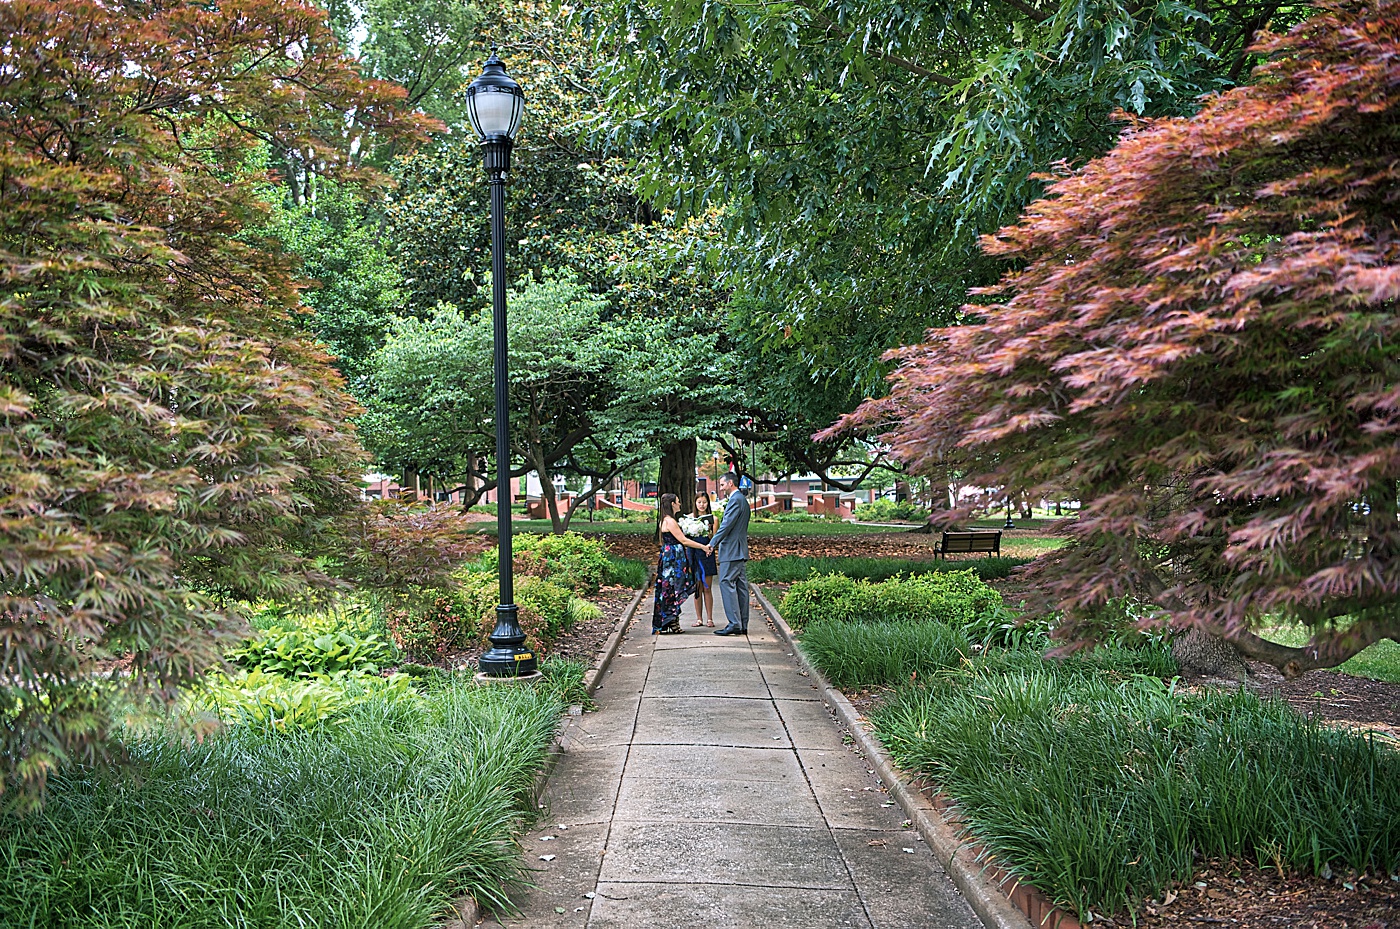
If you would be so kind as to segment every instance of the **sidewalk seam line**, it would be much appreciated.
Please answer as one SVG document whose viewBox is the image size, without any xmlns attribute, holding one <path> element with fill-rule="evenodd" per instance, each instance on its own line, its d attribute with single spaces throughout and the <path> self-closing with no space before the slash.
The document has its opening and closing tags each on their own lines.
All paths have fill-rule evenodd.
<svg viewBox="0 0 1400 929">
<path fill-rule="evenodd" d="M 821 688 L 828 704 L 847 728 L 896 801 L 909 817 L 959 892 L 988 929 L 1029 929 L 1032 921 L 991 883 L 981 868 L 960 858 L 958 854 L 963 844 L 922 795 L 892 764 L 883 747 L 863 725 L 864 719 L 844 695 L 832 685 L 799 647 L 791 629 L 759 588 L 754 589 L 760 603 L 799 664 Z"/>
</svg>

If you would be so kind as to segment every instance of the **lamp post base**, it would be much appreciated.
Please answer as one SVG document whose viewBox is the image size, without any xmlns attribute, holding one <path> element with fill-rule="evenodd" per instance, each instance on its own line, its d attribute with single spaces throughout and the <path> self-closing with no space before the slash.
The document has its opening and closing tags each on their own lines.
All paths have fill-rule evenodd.
<svg viewBox="0 0 1400 929">
<path fill-rule="evenodd" d="M 534 652 L 524 647 L 526 636 L 518 624 L 518 607 L 514 604 L 503 604 L 497 607 L 497 624 L 490 638 L 493 647 L 484 653 L 477 662 L 480 673 L 497 678 L 516 678 L 538 673 L 538 660 Z"/>
</svg>

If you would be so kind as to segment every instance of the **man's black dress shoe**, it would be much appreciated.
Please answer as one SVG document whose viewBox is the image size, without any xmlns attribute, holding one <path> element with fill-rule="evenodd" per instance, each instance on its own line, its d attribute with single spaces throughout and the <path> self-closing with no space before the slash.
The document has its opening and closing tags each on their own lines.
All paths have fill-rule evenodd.
<svg viewBox="0 0 1400 929">
<path fill-rule="evenodd" d="M 742 635 L 746 634 L 744 629 L 740 626 L 731 624 L 722 629 L 716 630 L 714 634 L 722 636 L 738 635 Z"/>
</svg>

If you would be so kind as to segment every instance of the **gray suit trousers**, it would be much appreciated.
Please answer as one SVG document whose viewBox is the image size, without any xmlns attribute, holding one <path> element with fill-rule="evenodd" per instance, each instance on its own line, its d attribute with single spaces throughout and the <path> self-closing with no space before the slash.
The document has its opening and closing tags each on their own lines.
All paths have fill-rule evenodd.
<svg viewBox="0 0 1400 929">
<path fill-rule="evenodd" d="M 730 626 L 738 626 L 746 632 L 749 620 L 750 595 L 746 560 L 719 561 L 717 575 L 723 608 Z"/>
</svg>

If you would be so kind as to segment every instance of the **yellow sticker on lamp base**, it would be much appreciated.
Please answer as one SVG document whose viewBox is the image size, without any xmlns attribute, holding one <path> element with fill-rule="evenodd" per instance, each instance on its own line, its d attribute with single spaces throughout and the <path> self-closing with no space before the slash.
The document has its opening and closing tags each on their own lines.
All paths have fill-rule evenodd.
<svg viewBox="0 0 1400 929">
<path fill-rule="evenodd" d="M 533 653 L 526 652 L 514 655 L 514 660 L 518 662 L 528 660 L 534 658 Z"/>
</svg>

